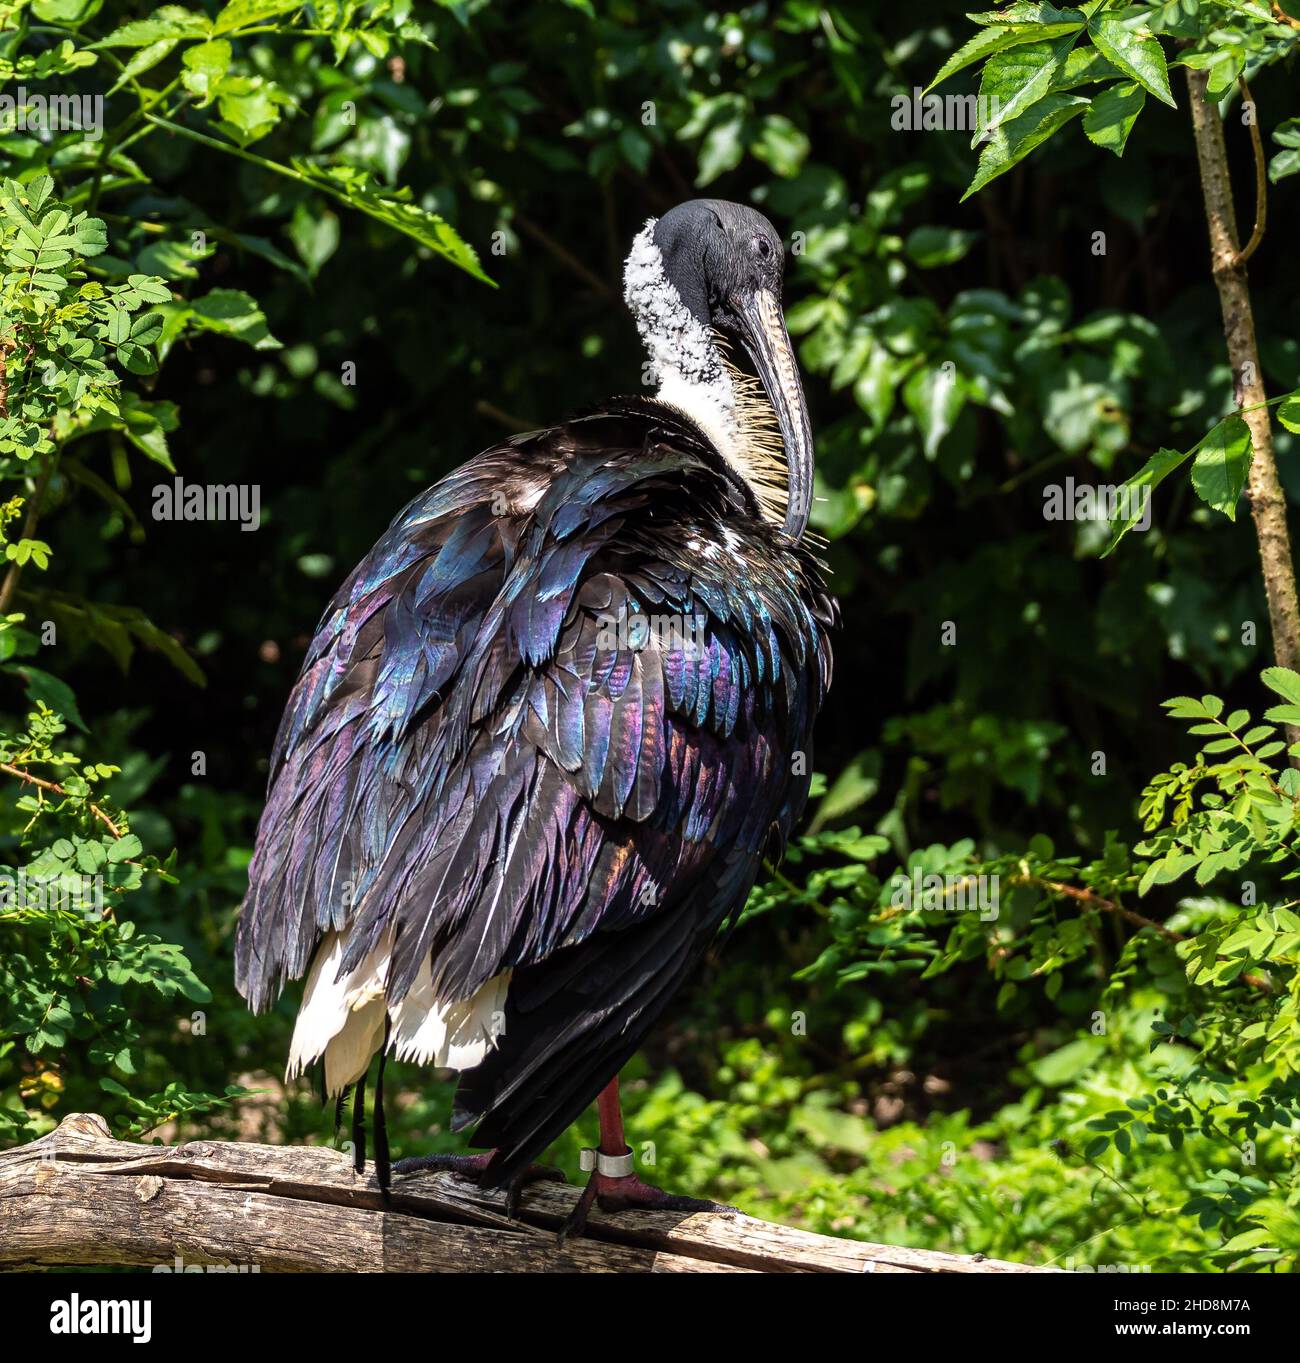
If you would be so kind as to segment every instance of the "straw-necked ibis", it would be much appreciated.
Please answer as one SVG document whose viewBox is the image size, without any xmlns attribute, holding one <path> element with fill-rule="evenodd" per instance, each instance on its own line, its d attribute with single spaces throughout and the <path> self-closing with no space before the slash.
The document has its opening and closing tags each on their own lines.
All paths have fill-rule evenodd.
<svg viewBox="0 0 1300 1363">
<path fill-rule="evenodd" d="M 357 1086 L 356 1118 L 373 1058 L 380 1056 L 375 1109 L 381 1115 L 384 1055 L 460 1072 L 452 1122 L 489 1153 L 414 1162 L 459 1167 L 516 1196 L 535 1158 L 598 1097 L 601 1142 L 578 1218 L 598 1195 L 603 1206 L 711 1207 L 642 1184 L 623 1138 L 616 1077 L 725 922 L 742 908 L 765 855 L 778 855 L 808 793 L 813 721 L 829 682 L 832 605 L 804 537 L 812 498 L 813 446 L 803 390 L 782 314 L 783 243 L 762 214 L 728 202 L 696 199 L 644 225 L 625 263 L 625 297 L 653 363 L 657 395 L 618 398 L 546 430 L 504 440 L 470 460 L 404 508 L 326 608 L 281 722 L 237 940 L 237 984 L 254 1009 L 268 1008 L 287 980 L 308 977 L 288 1060 L 290 1076 L 319 1061 L 328 1095 Z M 387 1140 L 376 1117 L 376 1166 L 387 1185 Z M 728 343 L 744 348 L 758 379 L 733 364 Z"/>
</svg>

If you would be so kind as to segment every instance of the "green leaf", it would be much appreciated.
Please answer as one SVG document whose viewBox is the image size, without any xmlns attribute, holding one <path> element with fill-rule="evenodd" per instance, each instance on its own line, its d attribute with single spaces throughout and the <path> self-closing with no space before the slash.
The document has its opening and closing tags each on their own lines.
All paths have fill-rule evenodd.
<svg viewBox="0 0 1300 1363">
<path fill-rule="evenodd" d="M 301 203 L 295 207 L 292 220 L 287 230 L 310 276 L 314 277 L 339 246 L 340 232 L 338 217 L 328 208 Z"/>
<path fill-rule="evenodd" d="M 143 852 L 143 846 L 140 839 L 135 834 L 126 834 L 108 846 L 107 851 L 107 861 L 114 863 L 119 863 L 139 857 Z"/>
<path fill-rule="evenodd" d="M 1272 138 L 1285 149 L 1271 159 L 1268 170 L 1268 175 L 1271 182 L 1275 183 L 1289 176 L 1300 172 L 1300 118 L 1288 118 L 1273 131 Z"/>
<path fill-rule="evenodd" d="M 264 314 L 255 300 L 243 291 L 220 288 L 193 302 L 189 310 L 191 320 L 198 328 L 219 333 L 243 341 L 257 349 L 278 349 L 280 344 L 269 332 Z"/>
<path fill-rule="evenodd" d="M 1243 1232 L 1231 1238 L 1216 1250 L 1216 1254 L 1233 1254 L 1275 1243 L 1276 1238 L 1270 1230 L 1260 1227 Z"/>
<path fill-rule="evenodd" d="M 131 320 L 128 312 L 120 308 L 114 308 L 110 314 L 106 326 L 105 338 L 110 344 L 118 346 L 130 338 L 131 330 Z"/>
<path fill-rule="evenodd" d="M 102 0 L 35 0 L 32 6 L 32 12 L 37 19 L 45 22 L 70 25 L 77 25 L 89 18 L 100 8 Z"/>
<path fill-rule="evenodd" d="M 95 44 L 94 48 L 129 47 L 147 47 L 165 39 L 180 39 L 206 36 L 210 29 L 210 20 L 203 14 L 179 5 L 168 5 L 155 10 L 149 18 L 126 23 Z"/>
<path fill-rule="evenodd" d="M 821 801 L 809 830 L 815 833 L 827 823 L 840 818 L 858 808 L 873 796 L 879 788 L 879 781 L 869 767 L 868 754 L 862 753 L 852 759 L 840 773 Z"/>
<path fill-rule="evenodd" d="M 923 226 L 915 229 L 909 234 L 904 243 L 905 252 L 921 268 L 934 268 L 951 264 L 963 258 L 977 238 L 978 234 L 949 227 Z"/>
<path fill-rule="evenodd" d="M 140 48 L 125 64 L 115 83 L 110 88 L 107 94 L 111 96 L 139 76 L 150 70 L 169 55 L 175 47 L 177 40 L 173 38 L 162 38 Z"/>
<path fill-rule="evenodd" d="M 1138 115 L 1144 106 L 1146 96 L 1144 90 L 1135 83 L 1124 83 L 1107 87 L 1095 96 L 1090 107 L 1084 116 L 1083 129 L 1089 140 L 1118 156 L 1122 156 L 1126 142 Z"/>
<path fill-rule="evenodd" d="M 927 93 L 954 74 L 975 62 L 1011 47 L 1041 41 L 1069 31 L 1070 25 L 1049 26 L 1037 24 L 1028 24 L 1021 26 L 996 26 L 983 29 L 950 56 L 923 92 Z M 1074 28 L 1081 27 L 1081 21 L 1073 23 Z"/>
<path fill-rule="evenodd" d="M 215 89 L 223 129 L 242 145 L 248 145 L 267 135 L 279 121 L 281 108 L 290 101 L 288 96 L 273 83 L 261 77 L 239 77 L 222 77 Z"/>
<path fill-rule="evenodd" d="M 966 395 L 958 381 L 954 365 L 925 366 L 915 371 L 904 385 L 903 394 L 905 403 L 917 421 L 923 440 L 923 453 L 927 459 L 934 459 L 944 438 L 948 435 L 966 403 Z"/>
<path fill-rule="evenodd" d="M 1234 413 L 1214 428 L 1201 443 L 1192 468 L 1192 484 L 1198 496 L 1208 505 L 1235 520 L 1236 506 L 1250 466 L 1253 450 L 1249 428 L 1240 414 Z"/>
<path fill-rule="evenodd" d="M 182 83 L 187 90 L 199 97 L 201 107 L 209 103 L 230 66 L 233 52 L 231 44 L 223 39 L 215 39 L 187 49 L 183 57 Z"/>
<path fill-rule="evenodd" d="M 88 732 L 71 687 L 59 678 L 38 668 L 23 663 L 12 669 L 24 680 L 27 699 L 34 704 L 45 704 L 84 732 Z"/>
<path fill-rule="evenodd" d="M 1295 434 L 1300 434 L 1300 393 L 1293 393 L 1283 400 L 1278 409 L 1278 418 L 1281 424 L 1289 431 Z"/>
<path fill-rule="evenodd" d="M 779 177 L 788 179 L 797 175 L 805 162 L 810 149 L 810 141 L 806 134 L 785 115 L 774 114 L 764 118 L 758 137 L 752 142 L 750 149 L 753 155 L 765 164 Z"/>
<path fill-rule="evenodd" d="M 158 312 L 148 312 L 140 315 L 131 326 L 130 339 L 134 342 L 141 345 L 148 345 L 154 343 L 161 334 L 163 327 L 163 318 Z"/>
<path fill-rule="evenodd" d="M 697 187 L 703 187 L 738 166 L 744 154 L 743 123 L 738 116 L 716 124 L 708 130 L 701 143 L 698 158 L 698 169 L 695 183 Z"/>
<path fill-rule="evenodd" d="M 1103 56 L 1095 47 L 1076 47 L 1070 53 L 1053 86 L 1054 90 L 1069 90 L 1088 83 L 1122 79 L 1123 73 Z"/>
<path fill-rule="evenodd" d="M 303 8 L 302 0 L 232 0 L 217 14 L 213 24 L 213 32 L 217 34 L 232 33 L 239 29 L 262 23 L 266 20 L 289 14 Z"/>
<path fill-rule="evenodd" d="M 988 60 L 983 70 L 979 94 L 981 106 L 988 110 L 988 123 L 977 130 L 972 140 L 972 147 L 985 143 L 994 130 L 1012 122 L 1047 94 L 1077 37 L 1077 33 L 1072 33 L 1054 42 L 1036 42 L 999 51 Z"/>
<path fill-rule="evenodd" d="M 1031 1064 L 1030 1069 L 1036 1081 L 1049 1086 L 1060 1087 L 1078 1078 L 1091 1069 L 1106 1051 L 1106 1042 L 1104 1038 L 1087 1036 L 1068 1043 Z"/>
<path fill-rule="evenodd" d="M 85 218 L 76 224 L 73 234 L 77 252 L 84 256 L 95 256 L 103 253 L 107 248 L 108 242 L 106 225 L 100 218 Z"/>
<path fill-rule="evenodd" d="M 962 202 L 1012 167 L 1072 119 L 1082 114 L 1090 102 L 1087 98 L 1051 92 L 1018 118 L 997 128 L 982 150 L 976 175 L 962 197 Z"/>
<path fill-rule="evenodd" d="M 165 281 L 159 278 L 139 273 L 128 276 L 128 282 L 145 303 L 158 304 L 171 302 L 172 294 Z"/>
<path fill-rule="evenodd" d="M 121 364 L 132 373 L 144 376 L 157 372 L 157 361 L 152 351 L 132 341 L 127 341 L 118 346 L 117 357 Z"/>
<path fill-rule="evenodd" d="M 1139 471 L 1122 486 L 1116 500 L 1117 508 L 1128 510 L 1117 528 L 1113 528 L 1112 539 L 1101 557 L 1108 557 L 1124 537 L 1143 517 L 1149 505 L 1149 498 L 1157 486 L 1191 456 L 1192 451 L 1184 452 L 1162 448 L 1151 456 Z"/>
<path fill-rule="evenodd" d="M 1261 673 L 1261 681 L 1291 705 L 1300 705 L 1300 675 L 1290 669 L 1279 666 L 1273 666 L 1264 669 Z"/>
<path fill-rule="evenodd" d="M 323 167 L 295 158 L 292 164 L 313 186 L 377 220 L 407 235 L 483 282 L 495 287 L 494 283 L 482 270 L 476 253 L 443 218 L 410 202 L 408 198 L 380 192 L 368 175 L 354 167 L 342 166 Z"/>
<path fill-rule="evenodd" d="M 1170 90 L 1166 60 L 1158 39 L 1141 34 L 1124 19 L 1112 12 L 1089 19 L 1088 30 L 1093 42 L 1106 58 L 1164 103 L 1177 107 Z"/>
</svg>

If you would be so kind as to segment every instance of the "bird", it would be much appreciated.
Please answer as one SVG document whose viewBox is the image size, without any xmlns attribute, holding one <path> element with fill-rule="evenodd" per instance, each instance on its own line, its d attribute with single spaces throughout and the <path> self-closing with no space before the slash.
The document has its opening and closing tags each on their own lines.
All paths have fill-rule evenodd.
<svg viewBox="0 0 1300 1363">
<path fill-rule="evenodd" d="M 467 461 L 405 506 L 325 608 L 279 725 L 236 938 L 235 984 L 254 1012 L 270 1008 L 288 981 L 307 977 L 290 1047 L 288 1078 L 315 1068 L 340 1115 L 350 1090 L 358 1173 L 365 1169 L 365 1084 L 376 1056 L 372 1146 L 380 1187 L 430 1168 L 451 1168 L 505 1192 L 513 1214 L 527 1181 L 553 1175 L 538 1158 L 595 1101 L 600 1144 L 581 1155 L 589 1177 L 565 1229 L 580 1232 L 590 1207 L 736 1210 L 644 1183 L 624 1132 L 617 1075 L 746 901 L 765 858 L 780 859 L 809 794 L 814 721 L 831 682 L 831 639 L 839 615 L 809 528 L 815 458 L 808 409 L 782 306 L 785 245 L 768 218 L 745 204 L 695 198 L 645 221 L 623 267 L 624 298 L 647 353 L 650 392 L 606 400 L 546 429 L 505 438 Z M 391 1161 L 383 1119 L 382 1074 L 387 1056 L 457 1073 L 451 1129 L 471 1132 L 475 1153 Z"/>
</svg>

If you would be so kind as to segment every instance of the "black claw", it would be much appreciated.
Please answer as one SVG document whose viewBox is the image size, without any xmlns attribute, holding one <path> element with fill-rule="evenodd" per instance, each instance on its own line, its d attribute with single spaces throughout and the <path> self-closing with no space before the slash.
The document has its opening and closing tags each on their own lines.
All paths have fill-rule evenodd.
<svg viewBox="0 0 1300 1363">
<path fill-rule="evenodd" d="M 597 1186 L 597 1176 L 593 1174 L 559 1231 L 557 1237 L 557 1244 L 563 1245 L 570 1236 L 581 1234 L 585 1227 L 592 1203 L 595 1199 Z"/>
<path fill-rule="evenodd" d="M 616 1191 L 597 1198 L 602 1210 L 609 1212 L 629 1210 L 682 1212 L 689 1213 L 705 1212 L 716 1214 L 743 1214 L 739 1207 L 687 1196 L 663 1193 L 656 1190 L 651 1190 L 654 1194 L 652 1201 L 621 1195 Z"/>
</svg>

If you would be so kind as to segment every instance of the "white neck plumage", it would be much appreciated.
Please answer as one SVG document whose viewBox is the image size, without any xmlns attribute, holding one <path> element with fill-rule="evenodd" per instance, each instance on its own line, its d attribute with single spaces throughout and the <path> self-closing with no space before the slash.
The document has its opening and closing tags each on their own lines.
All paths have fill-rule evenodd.
<svg viewBox="0 0 1300 1363">
<path fill-rule="evenodd" d="M 693 315 L 667 277 L 662 255 L 653 238 L 656 220 L 651 219 L 634 240 L 624 270 L 624 298 L 634 317 L 647 352 L 657 399 L 679 411 L 698 427 L 727 462 L 751 487 L 767 520 L 783 523 L 786 505 L 786 472 L 776 415 L 760 383 L 731 364 L 721 337 Z"/>
</svg>

